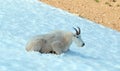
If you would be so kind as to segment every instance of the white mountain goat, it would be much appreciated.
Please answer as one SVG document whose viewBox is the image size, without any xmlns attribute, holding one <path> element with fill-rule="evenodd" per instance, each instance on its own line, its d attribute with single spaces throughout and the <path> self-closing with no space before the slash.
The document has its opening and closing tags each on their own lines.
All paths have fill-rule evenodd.
<svg viewBox="0 0 120 71">
<path fill-rule="evenodd" d="M 41 53 L 49 53 L 60 54 L 67 51 L 69 48 L 72 42 L 72 41 L 76 41 L 75 42 L 79 47 L 83 47 L 85 44 L 82 40 L 80 35 L 80 31 L 81 32 L 79 27 L 77 27 L 78 29 L 78 31 L 75 27 L 74 29 L 76 32 L 76 34 L 74 34 L 71 32 L 57 31 L 51 32 L 51 33 L 38 36 L 35 38 L 34 38 L 29 42 L 28 43 L 26 47 L 26 50 L 29 51 L 37 51 Z"/>
</svg>

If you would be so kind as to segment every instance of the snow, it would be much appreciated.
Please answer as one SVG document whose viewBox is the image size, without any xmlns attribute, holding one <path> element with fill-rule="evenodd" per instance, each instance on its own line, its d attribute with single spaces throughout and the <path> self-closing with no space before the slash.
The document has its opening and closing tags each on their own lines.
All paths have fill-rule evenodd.
<svg viewBox="0 0 120 71">
<path fill-rule="evenodd" d="M 95 23 L 86 19 L 81 18 L 71 14 L 67 12 L 57 8 L 52 7 L 36 0 L 0 0 L 0 71 L 120 71 L 120 32 L 111 29 Z M 42 54 L 35 52 L 27 52 L 25 49 L 26 44 L 33 36 L 44 34 L 54 30 L 59 30 L 70 31 L 74 32 L 73 27 L 77 27 L 76 26 L 80 27 L 82 31 L 81 35 L 86 45 L 82 48 L 77 47 L 74 42 L 70 47 L 70 51 L 67 52 L 60 55 L 48 54 Z"/>
</svg>

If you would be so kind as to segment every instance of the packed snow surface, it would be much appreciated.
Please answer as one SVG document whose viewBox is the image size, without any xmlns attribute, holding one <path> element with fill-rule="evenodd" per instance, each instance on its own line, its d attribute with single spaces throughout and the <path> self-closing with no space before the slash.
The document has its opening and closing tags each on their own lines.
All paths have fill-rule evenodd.
<svg viewBox="0 0 120 71">
<path fill-rule="evenodd" d="M 0 71 L 120 71 L 120 32 L 110 29 L 90 21 L 89 20 L 78 17 L 60 9 L 52 7 L 41 2 L 37 0 L 0 0 Z M 59 30 L 75 32 L 72 27 L 77 27 L 78 25 L 81 29 L 82 33 L 81 32 L 81 36 L 86 45 L 83 48 L 77 47 L 74 42 L 70 47 L 70 51 L 67 52 L 60 55 L 50 54 L 41 54 L 37 52 L 27 52 L 25 49 L 26 43 L 34 36 L 48 33 L 51 31 L 55 30 Z"/>
</svg>

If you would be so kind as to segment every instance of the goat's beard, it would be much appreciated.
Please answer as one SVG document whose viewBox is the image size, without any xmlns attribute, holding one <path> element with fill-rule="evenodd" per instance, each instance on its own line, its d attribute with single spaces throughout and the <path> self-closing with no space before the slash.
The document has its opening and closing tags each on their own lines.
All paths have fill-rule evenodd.
<svg viewBox="0 0 120 71">
<path fill-rule="evenodd" d="M 74 41 L 78 47 L 82 47 L 83 43 L 83 41 L 76 38 L 75 37 Z"/>
</svg>

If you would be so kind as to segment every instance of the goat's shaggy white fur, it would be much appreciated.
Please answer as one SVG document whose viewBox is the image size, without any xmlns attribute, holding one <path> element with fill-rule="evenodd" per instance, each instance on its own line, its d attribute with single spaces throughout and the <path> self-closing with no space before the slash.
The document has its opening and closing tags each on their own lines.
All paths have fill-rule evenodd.
<svg viewBox="0 0 120 71">
<path fill-rule="evenodd" d="M 67 51 L 68 50 L 70 45 L 71 45 L 73 39 L 77 39 L 75 35 L 71 32 L 56 31 L 48 34 L 41 35 L 34 38 L 29 42 L 28 43 L 26 47 L 26 50 L 29 51 L 37 51 L 41 53 L 52 53 L 53 52 L 57 54 L 60 54 Z M 81 40 L 80 45 L 81 47 L 83 44 L 83 43 L 81 39 L 79 40 Z"/>
</svg>

